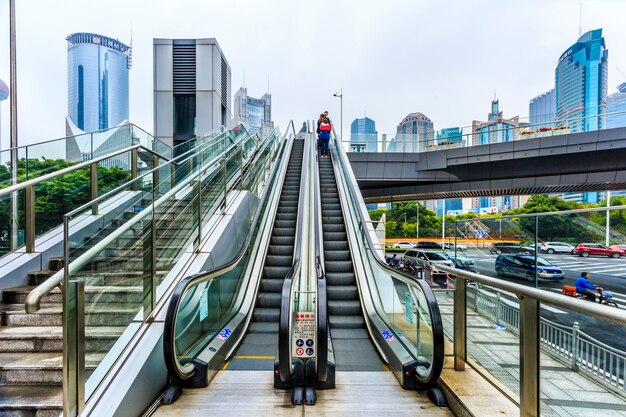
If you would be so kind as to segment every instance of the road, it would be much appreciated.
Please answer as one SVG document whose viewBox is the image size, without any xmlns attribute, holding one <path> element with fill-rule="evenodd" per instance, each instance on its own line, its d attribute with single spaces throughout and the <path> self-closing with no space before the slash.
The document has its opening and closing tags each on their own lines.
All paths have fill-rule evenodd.
<svg viewBox="0 0 626 417">
<path fill-rule="evenodd" d="M 553 282 L 540 281 L 537 288 L 556 293 L 561 293 L 563 285 L 574 285 L 581 272 L 585 271 L 589 273 L 589 278 L 591 283 L 598 285 L 611 292 L 619 306 L 626 309 L 626 258 L 615 259 L 606 257 L 593 257 L 583 258 L 576 255 L 566 254 L 541 254 L 541 256 L 549 262 L 562 268 L 566 277 L 561 281 Z M 563 309 L 559 307 L 542 306 L 541 313 L 542 317 L 554 322 L 570 327 L 576 322 L 579 323 L 581 331 L 598 340 L 626 352 L 626 328 L 611 324 L 605 321 Z M 535 287 L 535 283 L 512 277 L 498 277 L 495 272 L 495 264 L 496 254 L 490 254 L 487 249 L 469 248 L 461 254 L 475 260 L 475 268 L 478 273 L 528 286 Z"/>
</svg>

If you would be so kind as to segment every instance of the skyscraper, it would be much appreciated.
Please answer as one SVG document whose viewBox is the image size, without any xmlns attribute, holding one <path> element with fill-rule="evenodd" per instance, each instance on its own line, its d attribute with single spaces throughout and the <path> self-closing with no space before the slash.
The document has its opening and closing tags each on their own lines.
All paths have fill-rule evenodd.
<svg viewBox="0 0 626 417">
<path fill-rule="evenodd" d="M 351 125 L 351 133 L 350 140 L 351 152 L 377 152 L 378 148 L 377 143 L 378 138 L 375 123 L 375 121 L 367 117 L 362 118 L 356 118 Z"/>
<path fill-rule="evenodd" d="M 618 86 L 618 91 L 612 94 L 607 97 L 607 112 L 609 113 L 607 116 L 607 128 L 626 127 L 626 81 Z"/>
<path fill-rule="evenodd" d="M 454 127 L 450 128 L 444 128 L 436 134 L 437 140 L 437 145 L 448 145 L 463 144 L 463 139 L 462 130 L 458 127 Z"/>
<path fill-rule="evenodd" d="M 230 127 L 232 114 L 231 101 L 231 69 L 216 39 L 153 39 L 154 78 L 154 128 L 155 136 L 170 146 L 181 143 L 195 136 L 208 133 L 221 126 Z"/>
<path fill-rule="evenodd" d="M 263 137 L 268 135 L 274 129 L 274 124 L 271 118 L 271 96 L 269 93 L 265 94 L 260 98 L 254 98 L 247 95 L 247 88 L 242 87 L 234 94 L 234 123 L 244 123 L 251 133 L 257 133 Z"/>
<path fill-rule="evenodd" d="M 499 110 L 499 99 L 494 99 L 491 103 L 491 111 L 488 116 L 488 121 L 484 122 L 474 120 L 472 123 L 472 145 L 481 145 L 495 143 L 507 142 L 517 140 L 519 133 L 519 115 L 509 119 L 503 118 L 503 112 Z"/>
<path fill-rule="evenodd" d="M 3 149 L 2 144 L 2 133 L 1 122 L 2 118 L 1 115 L 1 111 L 2 101 L 6 100 L 9 96 L 9 89 L 7 85 L 0 78 L 0 150 L 2 150 Z"/>
<path fill-rule="evenodd" d="M 422 113 L 416 112 L 408 115 L 403 119 L 397 127 L 397 132 L 395 146 L 395 152 L 419 152 L 426 151 L 429 145 L 434 144 L 434 124 L 429 118 Z"/>
<path fill-rule="evenodd" d="M 606 127 L 605 113 L 607 112 L 608 55 L 601 28 L 584 33 L 573 46 L 569 47 L 560 57 L 555 72 L 556 115 L 558 122 L 558 126 L 570 126 L 572 132 L 586 131 L 600 129 Z"/>
<path fill-rule="evenodd" d="M 118 125 L 129 118 L 129 70 L 131 66 L 131 48 L 118 40 L 104 36 L 91 33 L 75 33 L 67 36 L 68 48 L 68 123 L 68 130 L 75 131 L 70 127 L 75 127 L 82 131 L 89 132 L 101 130 Z"/>
<path fill-rule="evenodd" d="M 555 127 L 554 121 L 556 117 L 555 111 L 555 90 L 554 88 L 530 100 L 529 106 L 530 124 L 529 129 L 536 130 L 542 127 Z"/>
</svg>

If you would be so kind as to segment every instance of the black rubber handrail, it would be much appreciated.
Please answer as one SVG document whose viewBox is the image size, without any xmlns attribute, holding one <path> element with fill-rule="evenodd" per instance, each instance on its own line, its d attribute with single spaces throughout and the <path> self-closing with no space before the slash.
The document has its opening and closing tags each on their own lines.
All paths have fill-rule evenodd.
<svg viewBox="0 0 626 417">
<path fill-rule="evenodd" d="M 236 267 L 241 260 L 248 248 L 265 207 L 268 196 L 272 187 L 266 186 L 261 194 L 259 204 L 256 210 L 244 243 L 235 256 L 222 265 L 184 278 L 179 282 L 174 290 L 169 303 L 164 323 L 163 344 L 164 360 L 170 376 L 177 380 L 182 381 L 190 379 L 195 374 L 195 369 L 185 374 L 178 365 L 175 346 L 176 340 L 176 320 L 180 305 L 189 287 L 218 277 Z M 279 170 L 280 164 L 276 164 L 267 183 L 268 185 L 272 183 Z M 257 154 L 261 153 L 264 147 L 261 146 L 252 157 L 253 162 Z M 289 124 L 287 130 L 283 138 L 285 140 L 289 131 Z M 286 147 L 283 143 L 283 148 L 281 152 L 285 152 Z M 293 122 L 290 122 L 294 135 Z"/>
<path fill-rule="evenodd" d="M 317 346 L 317 380 L 320 382 L 326 382 L 328 375 L 327 371 L 328 367 L 328 307 L 327 284 L 322 256 L 322 248 L 323 242 L 320 235 L 320 224 L 321 220 L 320 201 L 321 203 L 320 195 L 319 156 L 318 152 L 315 152 L 315 160 L 314 169 L 312 174 L 315 179 L 314 194 L 315 244 L 315 262 L 317 277 Z"/>
<path fill-rule="evenodd" d="M 304 144 L 299 193 L 298 200 L 298 206 L 297 223 L 295 235 L 293 261 L 292 265 L 285 278 L 281 293 L 281 304 L 279 320 L 278 351 L 278 363 L 280 380 L 284 383 L 288 383 L 292 377 L 291 354 L 291 297 L 294 276 L 300 267 L 301 256 L 300 251 L 303 228 L 304 216 L 304 206 L 303 202 L 306 191 L 307 163 L 305 156 L 311 156 L 306 151 L 306 143 Z"/>
<path fill-rule="evenodd" d="M 443 368 L 444 358 L 444 334 L 441 313 L 434 293 L 428 284 L 421 280 L 409 274 L 390 267 L 373 248 L 376 248 L 367 229 L 368 220 L 365 217 L 363 211 L 359 209 L 359 199 L 356 193 L 355 187 L 348 184 L 348 191 L 352 200 L 356 206 L 359 217 L 359 225 L 361 233 L 365 236 L 367 249 L 370 253 L 370 257 L 374 259 L 379 267 L 394 278 L 410 286 L 419 288 L 425 299 L 429 310 L 433 335 L 433 361 L 429 375 L 423 376 L 416 373 L 416 376 L 421 383 L 425 385 L 436 381 L 439 377 Z M 350 176 L 351 169 L 349 162 L 340 142 L 334 136 L 333 139 L 337 155 L 341 159 L 340 164 L 343 169 L 343 174 L 348 176 L 348 180 L 355 175 Z"/>
</svg>

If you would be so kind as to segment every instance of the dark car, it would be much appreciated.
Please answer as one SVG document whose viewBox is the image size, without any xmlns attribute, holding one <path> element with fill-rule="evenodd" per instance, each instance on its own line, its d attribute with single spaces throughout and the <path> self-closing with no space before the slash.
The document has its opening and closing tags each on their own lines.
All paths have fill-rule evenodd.
<svg viewBox="0 0 626 417">
<path fill-rule="evenodd" d="M 534 253 L 534 250 L 528 247 L 523 247 L 521 244 L 509 242 L 496 242 L 491 245 L 488 252 L 497 254 L 506 253 Z"/>
<path fill-rule="evenodd" d="M 593 255 L 606 256 L 616 258 L 626 255 L 626 251 L 616 248 L 608 247 L 604 245 L 592 243 L 584 243 L 582 244 L 578 244 L 572 252 L 582 257 L 587 257 Z"/>
<path fill-rule="evenodd" d="M 495 269 L 498 276 L 512 276 L 532 281 L 535 279 L 535 255 L 507 254 L 505 255 L 500 255 L 496 258 L 495 265 Z M 537 277 L 541 280 L 561 280 L 565 277 L 562 269 L 552 264 L 543 258 L 537 256 Z"/>
<path fill-rule="evenodd" d="M 419 249 L 427 249 L 442 250 L 443 248 L 441 244 L 433 241 L 419 241 L 414 247 L 414 248 Z"/>
</svg>

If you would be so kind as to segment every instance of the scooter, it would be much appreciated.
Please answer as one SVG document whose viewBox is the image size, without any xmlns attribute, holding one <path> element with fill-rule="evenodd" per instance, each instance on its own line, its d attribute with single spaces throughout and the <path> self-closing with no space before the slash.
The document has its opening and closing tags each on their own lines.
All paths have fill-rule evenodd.
<svg viewBox="0 0 626 417">
<path fill-rule="evenodd" d="M 596 286 L 596 290 L 598 291 L 599 295 L 597 302 L 612 307 L 619 308 L 618 304 L 613 300 L 613 295 L 608 291 L 603 290 L 603 288 Z M 592 301 L 583 294 L 576 293 L 575 287 L 565 285 L 562 292 L 565 295 L 569 296 L 583 299 L 587 301 Z"/>
</svg>

